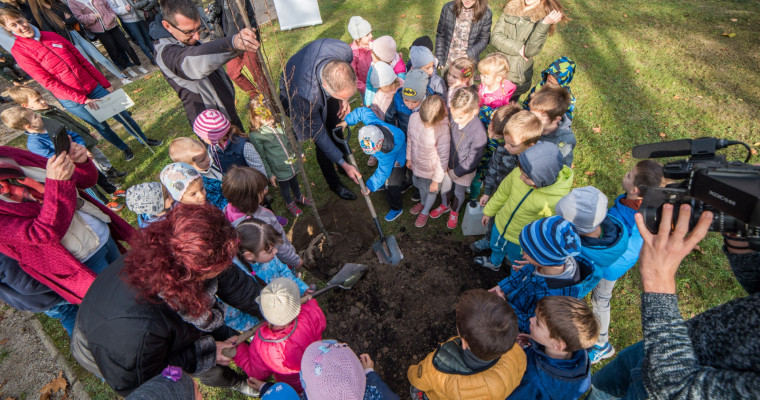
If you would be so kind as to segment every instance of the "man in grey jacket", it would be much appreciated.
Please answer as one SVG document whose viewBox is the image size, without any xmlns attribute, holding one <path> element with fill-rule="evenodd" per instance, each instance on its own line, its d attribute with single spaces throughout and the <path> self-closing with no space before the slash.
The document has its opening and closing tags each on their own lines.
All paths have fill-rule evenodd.
<svg viewBox="0 0 760 400">
<path fill-rule="evenodd" d="M 223 113 L 231 122 L 242 130 L 243 126 L 236 112 L 234 87 L 223 67 L 227 62 L 238 56 L 244 51 L 256 52 L 260 46 L 253 29 L 243 29 L 236 35 L 219 39 L 203 44 L 199 44 L 199 31 L 202 25 L 197 7 L 189 0 L 165 0 L 161 2 L 162 12 L 150 26 L 151 37 L 155 39 L 156 62 L 170 85 L 177 93 L 182 102 L 191 126 L 198 114 L 207 109 L 216 109 Z"/>
</svg>

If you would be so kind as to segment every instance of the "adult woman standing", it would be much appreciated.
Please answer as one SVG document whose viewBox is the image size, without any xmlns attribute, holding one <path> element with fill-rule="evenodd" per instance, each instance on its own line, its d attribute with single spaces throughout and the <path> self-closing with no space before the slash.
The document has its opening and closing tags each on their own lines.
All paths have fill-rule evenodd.
<svg viewBox="0 0 760 400">
<path fill-rule="evenodd" d="M 83 367 L 100 376 L 120 395 L 125 396 L 170 365 L 177 366 L 197 377 L 208 386 L 226 387 L 253 395 L 244 375 L 239 375 L 228 367 L 230 360 L 220 350 L 233 346 L 237 332 L 224 325 L 224 313 L 217 298 L 247 313 L 261 316 L 255 299 L 262 290 L 256 280 L 231 262 L 237 251 L 237 234 L 219 210 L 210 205 L 182 205 L 174 208 L 164 219 L 155 222 L 137 233 L 131 242 L 131 250 L 125 257 L 108 267 L 94 282 L 81 305 L 72 340 L 72 354 Z"/>
<path fill-rule="evenodd" d="M 458 58 L 465 57 L 477 61 L 481 52 L 486 48 L 490 40 L 492 20 L 492 13 L 488 5 L 488 0 L 454 0 L 444 5 L 441 12 L 437 28 L 435 48 L 435 53 L 439 67 L 444 68 Z"/>
<path fill-rule="evenodd" d="M 86 194 L 83 190 L 96 184 L 97 171 L 93 163 L 88 160 L 86 148 L 72 142 L 69 154 L 65 153 L 46 159 L 27 151 L 9 147 L 0 147 L 0 165 L 4 171 L 0 181 L 0 252 L 18 261 L 24 271 L 50 288 L 72 304 L 80 303 L 97 274 L 121 255 L 116 240 L 126 240 L 133 234 L 133 228 L 108 208 Z"/>
<path fill-rule="evenodd" d="M 28 0 L 28 3 L 41 31 L 49 31 L 54 32 L 70 41 L 91 64 L 93 60 L 99 63 L 115 76 L 120 79 L 123 84 L 127 84 L 132 82 L 106 57 L 91 43 L 83 37 L 76 29 L 80 22 L 74 17 L 72 12 L 66 4 L 58 0 Z"/>
<path fill-rule="evenodd" d="M 42 32 L 28 23 L 18 11 L 3 7 L 0 11 L 0 25 L 15 35 L 16 40 L 12 49 L 12 54 L 19 65 L 23 69 L 45 88 L 51 91 L 63 107 L 92 126 L 107 140 L 123 151 L 127 161 L 134 157 L 131 150 L 106 123 L 98 122 L 86 108 L 98 109 L 97 100 L 114 91 L 110 83 L 92 64 L 87 61 L 71 43 L 64 38 L 52 32 Z M 112 117 L 124 126 L 131 134 L 139 136 L 138 140 L 142 140 L 151 146 L 160 146 L 163 142 L 159 140 L 148 139 L 126 110 Z"/>
<path fill-rule="evenodd" d="M 147 74 L 148 71 L 141 67 L 141 62 L 119 27 L 116 14 L 111 8 L 106 0 L 69 0 L 69 6 L 74 15 L 86 29 L 89 29 L 104 46 L 109 56 L 121 71 L 125 71 L 133 78 L 139 75 L 129 67 L 137 66 L 137 70 L 142 74 Z"/>
<path fill-rule="evenodd" d="M 151 0 L 139 0 L 136 2 L 132 0 L 107 0 L 111 8 L 119 17 L 125 28 L 136 41 L 143 52 L 154 66 L 156 65 L 153 53 L 155 52 L 145 19 L 145 13 L 141 10 L 149 4 Z"/>
<path fill-rule="evenodd" d="M 491 42 L 496 49 L 506 54 L 510 67 L 508 79 L 518 87 L 510 99 L 515 100 L 530 89 L 532 82 L 534 57 L 539 54 L 548 36 L 554 32 L 555 24 L 563 20 L 569 20 L 564 14 L 564 7 L 556 0 L 511 0 L 505 7 L 503 12 L 492 32 Z"/>
</svg>

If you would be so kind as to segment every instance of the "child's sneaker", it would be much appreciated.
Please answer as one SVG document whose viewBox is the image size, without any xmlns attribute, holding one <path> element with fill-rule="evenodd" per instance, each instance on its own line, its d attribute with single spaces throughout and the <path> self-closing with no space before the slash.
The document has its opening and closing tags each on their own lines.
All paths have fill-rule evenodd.
<svg viewBox="0 0 760 400">
<path fill-rule="evenodd" d="M 305 206 L 307 207 L 311 206 L 311 202 L 305 196 L 301 196 L 301 198 L 296 200 L 297 203 L 303 206 Z"/>
<path fill-rule="evenodd" d="M 286 226 L 288 223 L 289 222 L 287 218 L 280 216 L 276 216 L 278 223 L 282 226 Z"/>
<path fill-rule="evenodd" d="M 415 190 L 412 195 L 411 198 L 411 199 L 413 202 L 417 202 L 421 201 L 421 198 L 419 190 Z"/>
<path fill-rule="evenodd" d="M 410 210 L 410 214 L 415 215 L 416 215 L 420 214 L 424 207 L 422 204 L 423 203 L 416 203 Z"/>
<path fill-rule="evenodd" d="M 601 346 L 595 344 L 589 351 L 589 357 L 591 364 L 595 364 L 599 362 L 604 359 L 611 358 L 615 354 L 615 350 L 613 346 L 608 342 Z"/>
<path fill-rule="evenodd" d="M 490 247 L 490 242 L 487 237 L 486 239 L 485 237 L 479 240 L 474 242 L 470 244 L 470 249 L 475 253 L 476 253 L 488 250 Z"/>
<path fill-rule="evenodd" d="M 450 211 L 450 216 L 447 223 L 447 227 L 450 229 L 454 229 L 457 227 L 458 221 L 458 212 Z"/>
<path fill-rule="evenodd" d="M 490 269 L 494 271 L 499 271 L 501 267 L 501 265 L 497 265 L 493 264 L 490 260 L 490 257 L 486 256 L 478 256 L 474 258 L 474 262 L 478 265 Z"/>
<path fill-rule="evenodd" d="M 416 227 L 421 228 L 425 226 L 427 221 L 429 217 L 429 215 L 423 214 L 420 213 L 417 217 L 415 221 L 415 225 Z"/>
<path fill-rule="evenodd" d="M 125 197 L 126 193 L 125 190 L 115 190 L 111 195 L 112 199 L 116 200 L 114 199 L 121 197 Z"/>
<path fill-rule="evenodd" d="M 117 212 L 121 210 L 124 206 L 123 204 L 118 203 L 114 201 L 115 202 L 109 202 L 106 206 L 111 210 L 115 212 Z"/>
<path fill-rule="evenodd" d="M 430 218 L 436 219 L 440 217 L 442 215 L 450 211 L 450 207 L 442 205 L 439 205 L 438 207 L 430 212 Z"/>
<path fill-rule="evenodd" d="M 295 202 L 293 202 L 291 203 L 286 205 L 286 207 L 290 212 L 290 213 L 296 217 L 298 217 L 302 214 L 302 210 L 298 208 L 298 207 Z"/>
<path fill-rule="evenodd" d="M 372 167 L 376 166 L 378 162 L 377 158 L 374 156 L 370 156 L 367 161 L 367 166 Z"/>
<path fill-rule="evenodd" d="M 389 212 L 385 215 L 384 219 L 389 222 L 393 221 L 399 217 L 403 212 L 403 211 L 404 210 L 401 209 L 397 210 L 389 210 Z"/>
</svg>

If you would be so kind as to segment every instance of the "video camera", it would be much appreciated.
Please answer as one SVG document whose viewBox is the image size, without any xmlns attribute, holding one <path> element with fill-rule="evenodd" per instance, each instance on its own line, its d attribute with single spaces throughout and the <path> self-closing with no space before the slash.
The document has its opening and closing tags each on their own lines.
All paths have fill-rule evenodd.
<svg viewBox="0 0 760 400">
<path fill-rule="evenodd" d="M 636 158 L 655 158 L 689 156 L 687 160 L 679 160 L 665 164 L 663 168 L 663 177 L 670 179 L 683 181 L 661 187 L 647 187 L 640 209 L 649 232 L 657 233 L 663 205 L 668 202 L 676 209 L 683 204 L 689 204 L 692 208 L 689 224 L 690 230 L 693 229 L 703 211 L 712 211 L 715 215 L 709 231 L 733 234 L 747 239 L 751 250 L 760 251 L 760 167 L 746 164 L 751 154 L 749 146 L 743 142 L 709 138 L 686 139 L 635 146 L 631 154 Z M 744 162 L 735 161 L 727 162 L 725 156 L 716 154 L 716 151 L 733 145 L 743 145 L 747 150 L 748 154 Z M 676 211 L 673 216 L 673 226 L 676 223 L 678 216 Z"/>
</svg>

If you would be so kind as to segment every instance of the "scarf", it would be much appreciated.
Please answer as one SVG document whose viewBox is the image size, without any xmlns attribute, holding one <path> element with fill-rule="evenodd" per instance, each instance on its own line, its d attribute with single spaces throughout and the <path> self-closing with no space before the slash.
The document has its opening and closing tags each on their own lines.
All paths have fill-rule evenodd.
<svg viewBox="0 0 760 400">
<path fill-rule="evenodd" d="M 11 201 L 18 202 L 35 202 L 42 203 L 44 196 L 44 185 L 26 176 L 16 162 L 10 158 L 2 157 L 0 160 L 0 195 Z"/>
<path fill-rule="evenodd" d="M 215 293 L 216 294 L 218 287 L 218 279 L 213 279 L 208 281 L 207 280 L 205 293 L 208 299 L 209 309 L 203 313 L 200 317 L 193 317 L 182 310 L 177 311 L 178 315 L 186 322 L 193 325 L 198 329 L 204 332 L 211 332 L 223 325 L 224 325 L 224 311 L 221 305 L 216 299 Z M 165 300 L 167 300 L 161 295 L 158 296 Z"/>
</svg>

